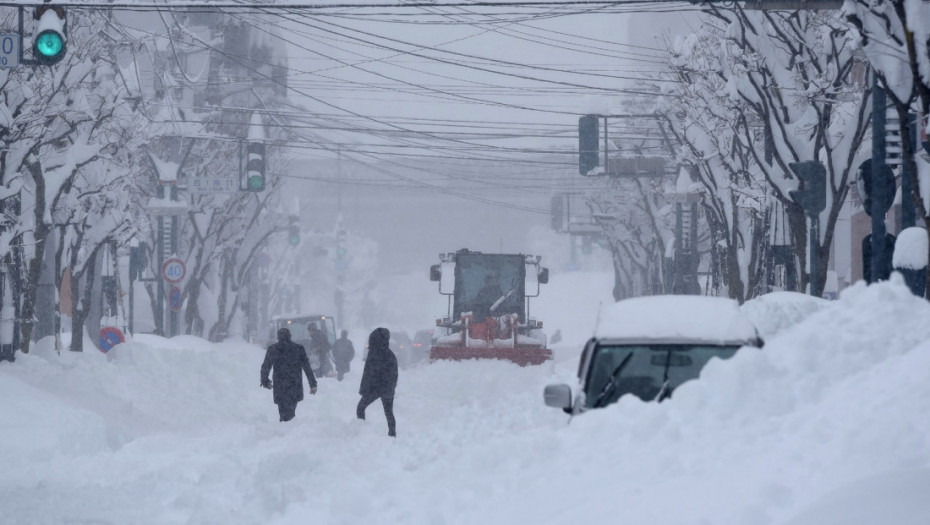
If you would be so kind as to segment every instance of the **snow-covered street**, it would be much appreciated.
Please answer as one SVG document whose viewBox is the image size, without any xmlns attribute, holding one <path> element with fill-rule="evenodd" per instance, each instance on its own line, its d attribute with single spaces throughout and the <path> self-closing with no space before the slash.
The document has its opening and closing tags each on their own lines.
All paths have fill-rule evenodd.
<svg viewBox="0 0 930 525">
<path fill-rule="evenodd" d="M 263 349 L 240 341 L 212 344 L 196 338 L 141 336 L 105 355 L 95 351 L 77 355 L 43 348 L 0 366 L 0 420 L 4 421 L 0 463 L 0 504 L 4 523 L 36 524 L 405 523 L 417 524 L 566 523 L 741 524 L 925 524 L 930 508 L 930 383 L 930 306 L 896 283 L 858 286 L 796 325 L 799 309 L 778 295 L 752 301 L 743 309 L 778 330 L 761 351 L 745 349 L 728 361 L 711 361 L 698 380 L 679 388 L 670 402 L 646 404 L 628 395 L 614 405 L 573 418 L 543 405 L 541 391 L 547 383 L 572 380 L 577 361 L 571 357 L 550 365 L 525 368 L 502 362 L 442 362 L 402 371 L 395 404 L 399 438 L 389 439 L 379 403 L 371 406 L 365 422 L 354 420 L 361 361 L 344 381 L 322 378 L 318 394 L 299 404 L 295 421 L 280 424 L 269 392 L 258 387 Z"/>
</svg>

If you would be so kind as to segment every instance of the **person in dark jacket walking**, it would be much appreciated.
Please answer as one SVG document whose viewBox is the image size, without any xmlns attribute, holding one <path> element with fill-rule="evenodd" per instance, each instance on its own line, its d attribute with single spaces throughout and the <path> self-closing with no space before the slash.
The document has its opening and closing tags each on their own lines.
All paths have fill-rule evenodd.
<svg viewBox="0 0 930 525">
<path fill-rule="evenodd" d="M 291 341 L 291 334 L 288 328 L 280 328 L 277 333 L 278 341 L 267 348 L 266 355 L 261 368 L 261 386 L 273 390 L 273 399 L 279 410 L 280 421 L 288 421 L 294 418 L 297 404 L 304 398 L 304 392 L 302 382 L 302 372 L 306 374 L 309 382 L 311 395 L 315 395 L 317 391 L 317 384 L 304 348 L 300 345 Z M 273 370 L 273 383 L 269 378 L 269 373 Z"/>
<path fill-rule="evenodd" d="M 359 393 L 362 396 L 357 407 L 357 418 L 365 420 L 365 409 L 377 399 L 381 399 L 387 421 L 389 436 L 396 436 L 396 423 L 393 411 L 394 396 L 398 378 L 398 366 L 396 357 L 389 347 L 390 333 L 387 328 L 377 328 L 370 334 L 368 355 L 364 367 Z"/>
<path fill-rule="evenodd" d="M 340 338 L 336 340 L 333 346 L 332 352 L 335 363 L 335 367 L 337 372 L 337 378 L 340 382 L 346 373 L 350 372 L 350 364 L 355 354 L 354 347 L 351 341 L 347 337 L 347 330 L 342 330 Z"/>
<path fill-rule="evenodd" d="M 327 376 L 332 372 L 333 366 L 332 360 L 330 356 L 331 345 L 325 333 L 318 328 L 315 324 L 311 323 L 308 327 L 308 333 L 310 341 L 308 357 L 310 360 L 312 370 L 317 378 Z"/>
</svg>

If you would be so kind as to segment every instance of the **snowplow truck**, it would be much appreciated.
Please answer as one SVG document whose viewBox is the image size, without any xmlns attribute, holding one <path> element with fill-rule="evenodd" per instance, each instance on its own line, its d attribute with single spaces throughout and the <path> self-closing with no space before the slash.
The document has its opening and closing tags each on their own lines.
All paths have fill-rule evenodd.
<svg viewBox="0 0 930 525">
<path fill-rule="evenodd" d="M 521 366 L 541 364 L 552 358 L 552 351 L 547 348 L 547 338 L 541 321 L 529 317 L 529 298 L 538 296 L 540 285 L 548 282 L 548 269 L 540 266 L 541 256 L 518 254 L 489 254 L 463 249 L 454 253 L 440 254 L 440 263 L 430 267 L 430 280 L 439 282 L 440 293 L 449 297 L 449 308 L 446 316 L 436 320 L 437 328 L 429 350 L 429 360 L 502 359 L 511 361 Z"/>
</svg>

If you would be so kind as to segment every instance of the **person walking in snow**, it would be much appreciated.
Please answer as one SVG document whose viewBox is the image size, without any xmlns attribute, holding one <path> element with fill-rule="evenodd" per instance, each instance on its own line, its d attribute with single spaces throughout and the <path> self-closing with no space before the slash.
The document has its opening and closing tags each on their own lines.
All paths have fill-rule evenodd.
<svg viewBox="0 0 930 525">
<path fill-rule="evenodd" d="M 329 375 L 332 372 L 333 366 L 330 354 L 331 345 L 327 338 L 326 334 L 318 328 L 315 324 L 311 323 L 308 327 L 308 333 L 310 341 L 309 346 L 309 358 L 311 363 L 311 367 L 317 378 Z"/>
<path fill-rule="evenodd" d="M 340 338 L 334 342 L 332 352 L 338 380 L 342 382 L 344 375 L 350 371 L 350 364 L 355 354 L 354 347 L 351 341 L 347 337 L 347 330 L 342 330 Z"/>
<path fill-rule="evenodd" d="M 302 373 L 306 373 L 310 388 L 311 396 L 317 392 L 317 383 L 315 379 L 305 350 L 302 345 L 295 343 L 291 340 L 291 334 L 288 328 L 280 328 L 277 333 L 278 341 L 267 348 L 265 359 L 261 367 L 261 374 L 260 385 L 265 388 L 273 390 L 274 403 L 278 406 L 280 421 L 284 422 L 293 419 L 297 404 L 305 397 L 302 382 Z M 273 370 L 273 383 L 269 378 L 269 373 Z"/>
<path fill-rule="evenodd" d="M 366 408 L 377 399 L 381 399 L 388 426 L 388 436 L 396 437 L 396 424 L 393 408 L 394 396 L 398 378 L 398 366 L 396 357 L 389 347 L 390 333 L 388 329 L 382 327 L 374 330 L 369 336 L 368 354 L 364 367 L 359 393 L 362 396 L 357 406 L 357 418 L 364 420 Z"/>
</svg>

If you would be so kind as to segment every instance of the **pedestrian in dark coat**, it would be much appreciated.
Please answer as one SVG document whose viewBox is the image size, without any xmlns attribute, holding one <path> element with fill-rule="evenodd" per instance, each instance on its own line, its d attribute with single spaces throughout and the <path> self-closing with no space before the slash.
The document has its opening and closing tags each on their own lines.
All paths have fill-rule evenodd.
<svg viewBox="0 0 930 525">
<path fill-rule="evenodd" d="M 329 375 L 334 367 L 330 356 L 331 346 L 326 334 L 317 328 L 315 324 L 308 325 L 308 332 L 310 340 L 309 347 L 309 357 L 312 370 L 317 378 L 323 377 Z"/>
<path fill-rule="evenodd" d="M 273 390 L 274 403 L 278 405 L 280 421 L 290 421 L 295 415 L 296 405 L 304 398 L 301 373 L 306 373 L 310 387 L 311 395 L 317 393 L 317 383 L 312 372 L 306 352 L 302 345 L 292 342 L 290 331 L 286 328 L 280 328 L 277 333 L 278 342 L 269 346 L 261 369 L 261 386 Z M 273 383 L 269 378 L 269 373 L 273 370 Z"/>
<path fill-rule="evenodd" d="M 335 367 L 337 372 L 337 378 L 340 382 L 346 373 L 350 372 L 350 364 L 355 354 L 354 347 L 351 341 L 347 337 L 347 330 L 342 330 L 340 338 L 336 340 L 333 346 L 332 352 L 335 363 Z"/>
<path fill-rule="evenodd" d="M 388 436 L 396 436 L 396 423 L 393 411 L 394 396 L 398 378 L 398 366 L 396 357 L 389 347 L 390 333 L 387 328 L 377 328 L 370 334 L 368 353 L 363 372 L 359 393 L 362 396 L 357 407 L 357 417 L 364 420 L 366 407 L 379 398 L 381 399 L 388 425 Z"/>
</svg>

